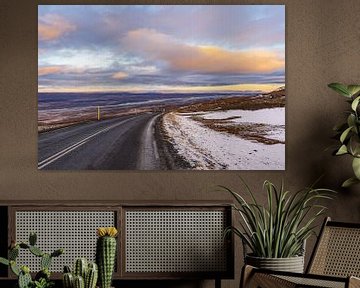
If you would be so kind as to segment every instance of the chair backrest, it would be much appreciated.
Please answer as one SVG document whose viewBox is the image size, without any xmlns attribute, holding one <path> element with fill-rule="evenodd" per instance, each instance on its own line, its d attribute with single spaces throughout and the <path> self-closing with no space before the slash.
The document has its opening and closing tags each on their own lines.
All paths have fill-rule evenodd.
<svg viewBox="0 0 360 288">
<path fill-rule="evenodd" d="M 360 223 L 351 223 L 333 222 L 330 218 L 326 218 L 321 230 L 321 232 L 310 260 L 307 273 L 322 275 L 337 276 L 353 276 L 360 277 Z"/>
</svg>

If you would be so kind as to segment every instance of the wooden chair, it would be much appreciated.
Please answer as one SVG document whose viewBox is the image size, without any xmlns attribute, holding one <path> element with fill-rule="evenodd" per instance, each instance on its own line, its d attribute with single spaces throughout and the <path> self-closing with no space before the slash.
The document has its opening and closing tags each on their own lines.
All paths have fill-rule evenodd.
<svg viewBox="0 0 360 288">
<path fill-rule="evenodd" d="M 245 288 L 266 288 L 283 287 L 287 288 L 294 287 L 318 287 L 341 288 L 353 288 L 360 287 L 360 223 L 356 224 L 331 221 L 331 218 L 326 218 L 323 225 L 305 274 L 286 272 L 282 272 L 260 269 L 247 265 L 243 268 L 240 287 Z"/>
</svg>

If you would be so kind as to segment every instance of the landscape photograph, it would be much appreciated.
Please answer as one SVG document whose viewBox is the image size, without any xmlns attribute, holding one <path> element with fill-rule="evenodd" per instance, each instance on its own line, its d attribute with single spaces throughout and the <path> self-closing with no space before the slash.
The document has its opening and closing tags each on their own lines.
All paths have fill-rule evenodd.
<svg viewBox="0 0 360 288">
<path fill-rule="evenodd" d="M 285 5 L 38 5 L 38 170 L 285 170 Z"/>
</svg>

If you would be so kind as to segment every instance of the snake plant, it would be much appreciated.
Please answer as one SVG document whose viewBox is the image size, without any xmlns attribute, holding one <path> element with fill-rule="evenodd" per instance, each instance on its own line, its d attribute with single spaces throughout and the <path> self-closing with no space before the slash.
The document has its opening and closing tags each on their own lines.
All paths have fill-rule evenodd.
<svg viewBox="0 0 360 288">
<path fill-rule="evenodd" d="M 352 167 L 354 176 L 346 180 L 342 185 L 344 187 L 348 187 L 354 184 L 360 183 L 360 109 L 359 105 L 360 99 L 360 85 L 346 85 L 338 83 L 332 83 L 327 86 L 332 89 L 341 95 L 347 98 L 347 102 L 349 103 L 351 107 L 347 114 L 347 121 L 333 128 L 338 133 L 338 137 L 340 144 L 334 153 L 336 156 L 350 154 L 352 158 Z"/>
<path fill-rule="evenodd" d="M 264 181 L 264 186 L 267 196 L 267 201 L 266 205 L 261 205 L 255 197 L 248 185 L 242 180 L 244 184 L 246 193 L 250 197 L 251 201 L 246 201 L 244 197 L 230 189 L 221 185 L 220 187 L 230 193 L 234 198 L 236 203 L 232 206 L 240 215 L 239 227 L 232 226 L 225 229 L 225 234 L 232 232 L 243 240 L 244 245 L 248 246 L 252 252 L 252 256 L 270 258 L 285 258 L 297 256 L 302 254 L 303 246 L 304 242 L 313 234 L 316 227 L 316 221 L 318 217 L 324 214 L 326 207 L 318 204 L 318 200 L 327 199 L 331 199 L 334 191 L 327 189 L 322 189 L 306 188 L 294 193 L 284 190 L 283 183 L 279 189 L 269 181 Z"/>
</svg>

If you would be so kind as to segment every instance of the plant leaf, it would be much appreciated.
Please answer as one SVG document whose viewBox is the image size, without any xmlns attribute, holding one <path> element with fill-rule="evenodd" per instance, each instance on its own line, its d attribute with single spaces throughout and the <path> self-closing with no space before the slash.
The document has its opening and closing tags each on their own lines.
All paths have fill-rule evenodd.
<svg viewBox="0 0 360 288">
<path fill-rule="evenodd" d="M 338 155 L 336 156 L 347 154 L 348 152 L 346 145 L 342 145 L 338 150 L 335 155 Z"/>
<path fill-rule="evenodd" d="M 353 185 L 358 184 L 360 183 L 360 180 L 354 177 L 353 177 L 351 178 L 350 178 L 343 182 L 342 186 L 343 188 L 347 188 Z"/>
<path fill-rule="evenodd" d="M 341 132 L 345 130 L 348 126 L 351 126 L 347 124 L 349 123 L 340 123 L 342 124 L 338 124 L 333 127 L 333 130 L 337 132 Z"/>
<path fill-rule="evenodd" d="M 345 131 L 344 130 L 340 137 L 341 144 L 342 142 L 343 144 L 346 139 L 349 133 L 352 129 L 354 127 L 350 126 L 352 127 L 348 127 Z"/>
<path fill-rule="evenodd" d="M 359 104 L 360 98 L 360 96 L 357 97 L 352 101 L 351 106 L 352 110 L 355 111 L 356 111 Z"/>
<path fill-rule="evenodd" d="M 347 119 L 347 123 L 349 127 L 351 126 L 355 126 L 356 118 L 356 116 L 352 113 L 350 113 Z"/>
<path fill-rule="evenodd" d="M 232 232 L 243 240 L 243 243 L 251 249 L 255 256 L 262 257 L 290 257 L 300 254 L 304 242 L 313 232 L 314 227 L 313 223 L 324 211 L 325 207 L 317 204 L 317 200 L 331 199 L 330 194 L 333 190 L 323 189 L 306 188 L 293 193 L 284 190 L 283 184 L 279 190 L 270 181 L 265 181 L 264 186 L 267 196 L 267 203 L 263 206 L 258 203 L 255 198 L 251 197 L 252 202 L 248 202 L 239 194 L 225 187 L 221 187 L 234 196 L 237 203 L 233 207 L 240 215 L 239 228 L 234 227 L 225 229 L 227 234 L 230 228 Z M 251 190 L 245 184 L 247 193 L 252 194 Z M 310 211 L 314 212 L 310 218 Z"/>
<path fill-rule="evenodd" d="M 348 85 L 347 88 L 347 90 L 350 96 L 352 96 L 357 95 L 360 91 L 360 85 Z"/>
<path fill-rule="evenodd" d="M 339 83 L 332 83 L 327 86 L 343 96 L 350 98 L 351 96 L 346 85 Z"/>
<path fill-rule="evenodd" d="M 360 158 L 354 157 L 352 164 L 352 166 L 354 173 L 356 177 L 356 178 L 360 180 Z"/>
<path fill-rule="evenodd" d="M 349 142 L 347 147 L 351 154 L 355 157 L 359 157 L 360 155 L 360 139 L 358 135 L 352 135 L 350 138 Z"/>
</svg>

